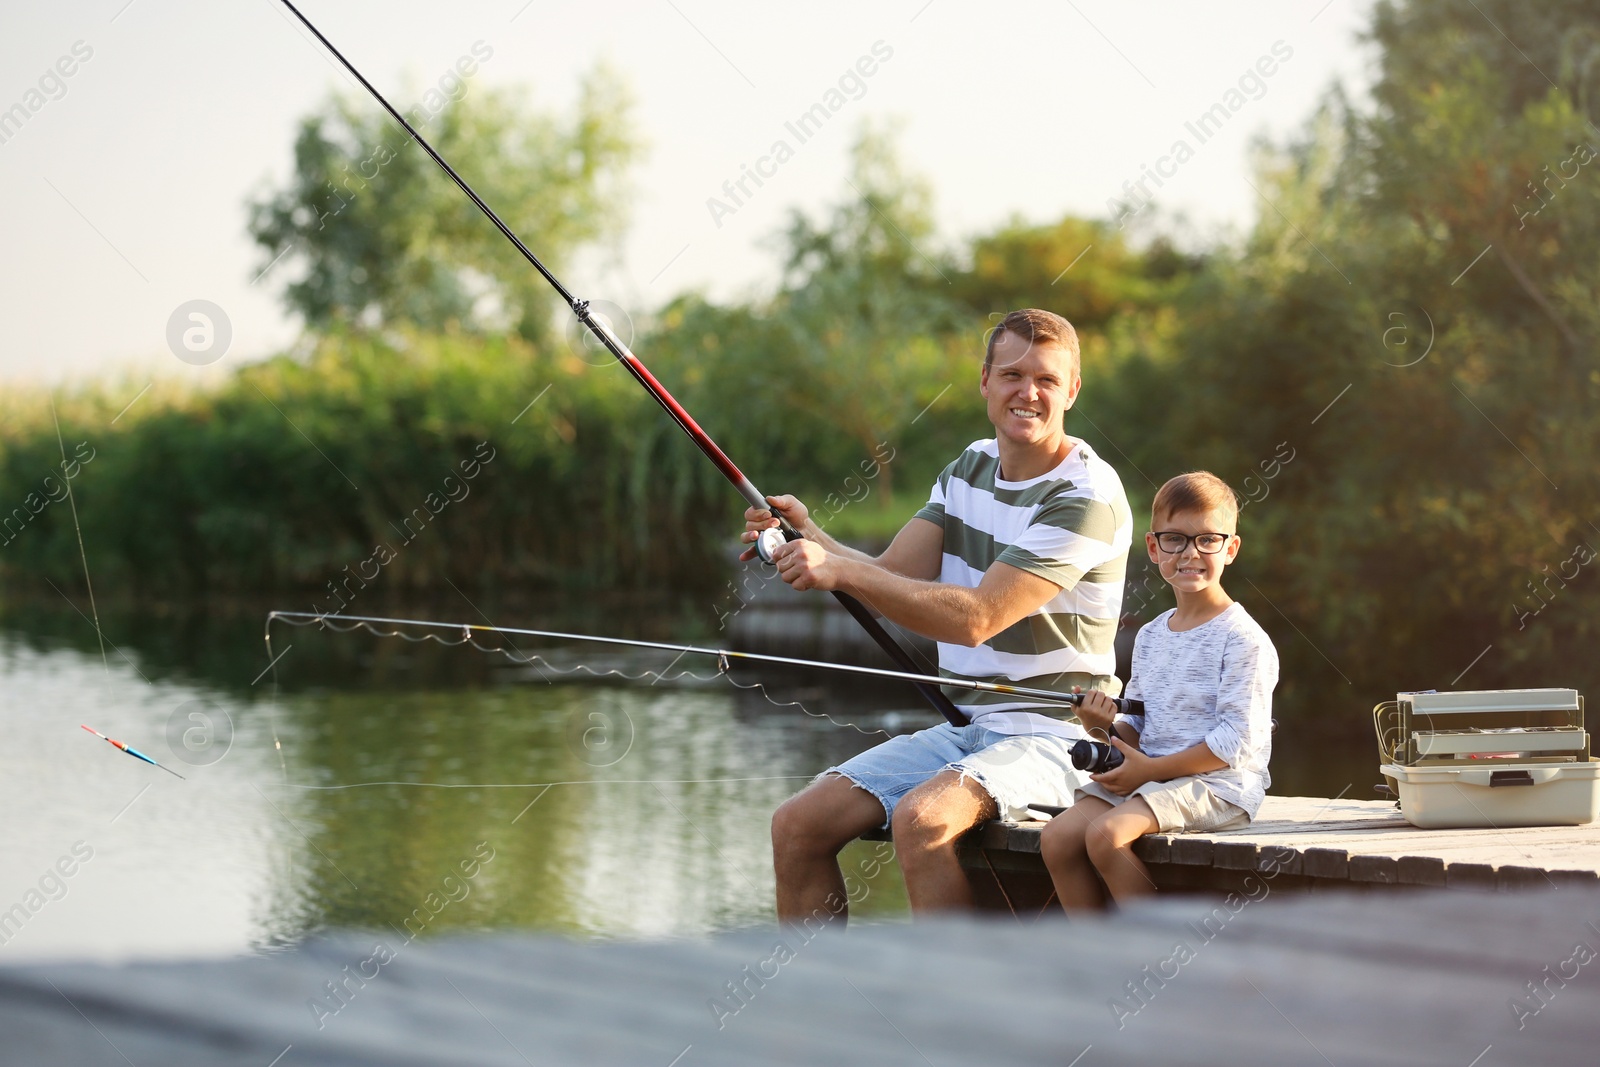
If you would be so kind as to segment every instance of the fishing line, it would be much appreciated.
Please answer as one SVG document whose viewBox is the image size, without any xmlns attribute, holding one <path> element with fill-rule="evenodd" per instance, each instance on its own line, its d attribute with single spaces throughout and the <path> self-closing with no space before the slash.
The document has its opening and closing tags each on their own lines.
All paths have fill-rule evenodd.
<svg viewBox="0 0 1600 1067">
<path fill-rule="evenodd" d="M 109 673 L 109 663 L 106 654 L 104 637 L 98 617 L 80 525 L 71 483 L 73 478 L 67 476 L 67 461 L 61 432 L 52 393 L 50 397 L 50 404 L 55 430 L 62 459 L 64 479 L 86 581 L 94 623 L 105 670 Z"/>
<path fill-rule="evenodd" d="M 394 786 L 451 789 L 518 789 L 581 785 L 618 785 L 711 784 L 812 779 L 815 774 L 764 776 L 727 778 L 662 780 L 595 779 L 553 782 L 511 783 L 445 783 L 402 781 L 385 781 L 322 785 L 289 784 L 290 788 L 311 791 L 333 791 L 364 788 Z"/>
<path fill-rule="evenodd" d="M 719 673 L 727 674 L 732 659 L 811 669 L 818 669 L 950 687 L 954 689 L 1016 697 L 1023 700 L 1075 706 L 1081 703 L 1083 694 L 954 677 L 914 674 L 888 669 L 762 654 L 735 650 L 576 633 L 454 622 L 302 612 L 272 611 L 267 616 L 267 635 L 275 618 L 296 626 L 320 625 L 336 632 L 363 630 L 379 637 L 398 637 L 416 644 L 430 639 L 448 646 L 470 645 L 483 652 L 497 652 L 513 658 L 504 648 L 483 646 L 475 640 L 474 631 L 623 646 L 716 657 Z M 399 629 L 380 631 L 377 626 L 422 628 L 460 634 L 455 641 L 431 632 L 413 636 Z M 1133 702 L 1113 698 L 1125 712 Z M 566 674 L 581 669 L 598 674 L 582 664 Z M 708 680 L 685 670 L 683 674 L 702 680 Z"/>
<path fill-rule="evenodd" d="M 265 640 L 266 649 L 269 659 L 268 670 L 272 673 L 271 694 L 268 701 L 267 715 L 274 742 L 274 746 L 280 760 L 280 766 L 285 784 L 289 784 L 286 761 L 276 726 L 276 717 L 274 712 L 279 694 L 279 684 L 277 672 L 277 665 L 281 657 L 273 654 L 269 617 Z"/>
<path fill-rule="evenodd" d="M 716 675 L 702 675 L 686 668 L 673 674 L 645 669 L 634 675 L 615 668 L 598 670 L 581 663 L 569 668 L 559 667 L 543 656 L 479 644 L 472 636 L 471 630 L 510 634 L 565 637 L 628 645 L 637 645 L 681 653 L 700 651 L 692 647 L 573 635 L 481 625 L 293 612 L 270 612 L 267 619 L 265 639 L 269 658 L 272 652 L 271 626 L 274 619 L 282 619 L 286 624 L 300 627 L 317 625 L 336 633 L 366 632 L 378 637 L 396 637 L 411 643 L 435 642 L 446 647 L 469 645 L 480 652 L 500 655 L 515 664 L 568 677 L 581 672 L 597 680 L 613 677 L 632 683 L 651 679 L 668 681 L 686 677 L 701 682 L 712 682 L 719 676 L 740 690 L 754 690 L 774 708 L 797 708 L 809 717 L 825 720 L 833 725 L 850 729 L 864 736 L 892 736 L 882 728 L 866 728 L 853 721 L 840 720 L 825 712 L 814 712 L 799 701 L 781 701 L 773 698 L 763 682 L 741 683 L 723 665 Z M 427 626 L 462 632 L 461 636 L 454 640 L 436 633 L 413 635 L 400 630 L 379 630 L 374 624 Z M 730 656 L 745 657 L 750 654 L 730 652 Z M 335 622 L 350 622 L 349 626 L 338 626 Z"/>
</svg>

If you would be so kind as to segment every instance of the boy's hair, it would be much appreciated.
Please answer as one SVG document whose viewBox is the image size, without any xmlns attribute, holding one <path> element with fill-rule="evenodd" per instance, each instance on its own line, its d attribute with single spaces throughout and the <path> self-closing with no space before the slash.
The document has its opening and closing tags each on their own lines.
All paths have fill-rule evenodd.
<svg viewBox="0 0 1600 1067">
<path fill-rule="evenodd" d="M 1207 471 L 1191 471 L 1169 479 L 1158 491 L 1152 504 L 1152 527 L 1161 520 L 1182 512 L 1216 512 L 1222 514 L 1229 529 L 1215 532 L 1236 532 L 1239 507 L 1237 495 L 1231 487 L 1217 476 Z"/>
<path fill-rule="evenodd" d="M 1022 309 L 1007 314 L 999 325 L 990 331 L 986 347 L 984 368 L 992 367 L 996 343 L 1003 332 L 1009 332 L 1024 340 L 1041 344 L 1053 343 L 1065 348 L 1070 355 L 1071 373 L 1075 380 L 1079 374 L 1079 341 L 1075 329 L 1068 320 L 1054 313 L 1039 309 Z"/>
</svg>

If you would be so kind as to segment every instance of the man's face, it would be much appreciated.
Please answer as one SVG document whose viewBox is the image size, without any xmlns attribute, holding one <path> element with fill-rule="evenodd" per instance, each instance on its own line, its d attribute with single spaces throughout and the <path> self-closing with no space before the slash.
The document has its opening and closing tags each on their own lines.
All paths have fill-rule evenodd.
<svg viewBox="0 0 1600 1067">
<path fill-rule="evenodd" d="M 1005 330 L 995 341 L 992 363 L 984 368 L 980 381 L 980 392 L 987 400 L 987 414 L 999 437 L 1021 444 L 1056 446 L 1064 437 L 1063 416 L 1075 399 L 1081 384 L 1080 379 L 1072 373 L 1072 358 L 1067 349 L 1053 342 L 1036 343 Z"/>
</svg>

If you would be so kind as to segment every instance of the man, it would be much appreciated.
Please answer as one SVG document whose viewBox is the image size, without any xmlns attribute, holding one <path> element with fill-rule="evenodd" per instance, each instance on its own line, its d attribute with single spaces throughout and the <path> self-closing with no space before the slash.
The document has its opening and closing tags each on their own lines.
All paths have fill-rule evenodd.
<svg viewBox="0 0 1600 1067">
<path fill-rule="evenodd" d="M 989 336 L 979 384 L 996 437 L 970 445 L 938 478 L 928 502 L 877 558 L 841 545 L 809 522 L 806 507 L 793 497 L 771 497 L 768 502 L 805 536 L 773 552 L 778 572 L 795 589 L 843 590 L 900 625 L 938 641 L 941 673 L 1069 691 L 1074 686 L 1118 693 L 1113 651 L 1132 527 L 1131 514 L 1118 475 L 1086 445 L 1065 433 L 1063 419 L 1080 390 L 1078 339 L 1070 322 L 1047 311 L 1031 309 L 1010 313 Z M 999 816 L 1018 820 L 1030 802 L 1067 806 L 1085 776 L 1071 767 L 1067 746 L 1084 735 L 1081 727 L 1002 696 L 950 693 L 973 723 L 960 729 L 946 724 L 894 738 L 829 770 L 776 811 L 772 826 L 780 922 L 794 923 L 816 914 L 842 914 L 847 897 L 836 855 L 844 845 L 869 829 L 890 824 L 911 905 L 917 915 L 971 906 L 971 893 L 954 851 L 956 839 L 979 822 Z M 745 543 L 778 522 L 770 510 L 749 509 Z"/>
</svg>

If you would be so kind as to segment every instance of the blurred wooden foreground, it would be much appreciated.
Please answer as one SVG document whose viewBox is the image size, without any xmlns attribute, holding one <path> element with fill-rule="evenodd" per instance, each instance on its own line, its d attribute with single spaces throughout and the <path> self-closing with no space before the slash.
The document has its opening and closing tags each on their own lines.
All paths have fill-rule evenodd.
<svg viewBox="0 0 1600 1067">
<path fill-rule="evenodd" d="M 84 963 L 0 968 L 0 1023 L 7 1064 L 141 1065 L 548 1064 L 620 1065 L 1029 1063 L 1084 1064 L 1457 1064 L 1591 1062 L 1600 983 L 1590 971 L 1600 942 L 1600 889 L 1568 887 L 1517 894 L 1442 892 L 1280 897 L 1270 890 L 1218 919 L 1215 901 L 1171 897 L 1098 921 L 968 919 L 801 934 L 756 929 L 681 943 L 595 943 L 515 935 L 460 937 L 404 946 L 391 931 L 341 937 L 253 958 L 109 965 Z M 372 955 L 377 941 L 399 949 L 368 981 L 352 976 Z M 343 1003 L 326 999 L 334 982 L 343 983 Z"/>
</svg>

